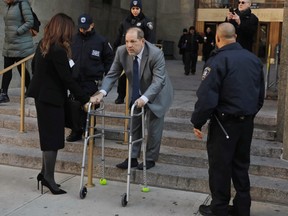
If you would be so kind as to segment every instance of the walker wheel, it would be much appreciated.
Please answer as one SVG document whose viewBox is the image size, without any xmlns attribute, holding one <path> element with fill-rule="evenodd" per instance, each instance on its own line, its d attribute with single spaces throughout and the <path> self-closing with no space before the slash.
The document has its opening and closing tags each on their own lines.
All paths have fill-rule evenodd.
<svg viewBox="0 0 288 216">
<path fill-rule="evenodd" d="M 121 201 L 122 207 L 126 207 L 127 203 L 128 203 L 127 199 L 127 195 L 125 192 L 122 196 Z"/>
<path fill-rule="evenodd" d="M 84 185 L 80 191 L 80 198 L 83 199 L 86 197 L 87 191 L 87 189 Z"/>
</svg>

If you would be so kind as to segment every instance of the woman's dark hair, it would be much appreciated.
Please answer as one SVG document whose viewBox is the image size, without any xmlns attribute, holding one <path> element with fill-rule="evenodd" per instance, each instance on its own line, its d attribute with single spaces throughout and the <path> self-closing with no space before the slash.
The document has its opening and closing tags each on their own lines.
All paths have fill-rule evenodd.
<svg viewBox="0 0 288 216">
<path fill-rule="evenodd" d="M 49 51 L 52 45 L 57 45 L 61 46 L 66 50 L 68 58 L 69 57 L 71 57 L 71 50 L 70 45 L 74 31 L 75 24 L 71 17 L 63 13 L 59 13 L 55 15 L 54 15 L 45 27 L 44 32 L 44 36 L 41 42 L 40 48 L 43 56 L 45 56 Z"/>
</svg>

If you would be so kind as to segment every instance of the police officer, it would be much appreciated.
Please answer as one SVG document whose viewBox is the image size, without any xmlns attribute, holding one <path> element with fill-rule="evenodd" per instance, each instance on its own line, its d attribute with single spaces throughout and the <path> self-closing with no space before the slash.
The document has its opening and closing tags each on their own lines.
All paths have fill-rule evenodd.
<svg viewBox="0 0 288 216">
<path fill-rule="evenodd" d="M 77 80 L 84 91 L 90 96 L 98 91 L 98 83 L 109 70 L 112 64 L 114 57 L 114 53 L 112 48 L 108 41 L 102 36 L 95 31 L 94 27 L 95 25 L 91 16 L 87 14 L 81 14 L 78 19 L 78 33 L 73 37 L 72 48 L 72 58 L 75 64 L 72 69 L 73 73 L 73 77 Z M 81 111 L 81 119 L 79 123 L 73 123 L 72 129 L 70 135 L 65 139 L 71 142 L 83 139 L 82 138 L 83 126 L 85 123 L 85 115 L 84 111 Z"/>
<path fill-rule="evenodd" d="M 136 27 L 141 28 L 144 33 L 145 40 L 149 41 L 151 43 L 155 43 L 155 36 L 153 30 L 153 24 L 150 19 L 143 14 L 142 9 L 142 4 L 141 0 L 132 0 L 130 3 L 130 14 L 121 22 L 116 39 L 113 45 L 114 51 L 116 51 L 117 47 L 121 45 L 125 44 L 125 36 L 128 29 L 132 27 Z M 124 72 L 120 78 L 119 77 L 117 91 L 118 95 L 117 99 L 115 101 L 116 104 L 120 104 L 124 103 L 124 99 L 126 95 L 126 76 Z"/>
<path fill-rule="evenodd" d="M 196 67 L 198 55 L 199 43 L 203 43 L 203 38 L 197 33 L 195 28 L 194 26 L 190 26 L 188 33 L 183 36 L 182 41 L 181 43 L 184 44 L 183 50 L 184 60 L 184 70 L 185 75 L 189 75 L 190 71 L 193 76 L 196 72 Z"/>
<path fill-rule="evenodd" d="M 235 29 L 232 24 L 226 22 L 219 25 L 216 34 L 216 44 L 218 48 L 208 60 L 204 67 L 202 82 L 197 92 L 198 99 L 192 116 L 191 121 L 194 126 L 194 135 L 202 140 L 203 136 L 201 129 L 208 119 L 210 119 L 208 130 L 207 147 L 209 166 L 209 183 L 212 199 L 210 205 L 200 205 L 199 212 L 203 215 L 227 216 L 229 208 L 229 214 L 241 216 L 249 216 L 251 203 L 250 190 L 250 184 L 248 172 L 250 164 L 250 150 L 254 124 L 253 122 L 255 116 L 262 106 L 264 101 L 264 83 L 263 66 L 261 62 L 255 55 L 243 48 L 236 40 Z M 233 206 L 228 206 L 230 199 L 231 178 L 236 192 L 236 194 L 233 200 Z"/>
</svg>

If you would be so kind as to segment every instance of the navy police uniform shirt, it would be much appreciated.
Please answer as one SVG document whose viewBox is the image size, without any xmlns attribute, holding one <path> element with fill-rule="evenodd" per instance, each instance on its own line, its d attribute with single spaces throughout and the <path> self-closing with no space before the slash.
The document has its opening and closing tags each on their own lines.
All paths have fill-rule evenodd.
<svg viewBox="0 0 288 216">
<path fill-rule="evenodd" d="M 227 45 L 213 52 L 204 67 L 202 78 L 202 81 L 197 91 L 197 95 L 198 99 L 195 105 L 194 111 L 192 115 L 191 121 L 195 128 L 200 129 L 213 114 L 218 113 L 223 113 L 235 116 L 243 116 L 256 115 L 264 103 L 264 80 L 263 65 L 259 58 L 252 53 L 245 49 L 243 49 L 239 43 L 235 42 Z"/>
</svg>

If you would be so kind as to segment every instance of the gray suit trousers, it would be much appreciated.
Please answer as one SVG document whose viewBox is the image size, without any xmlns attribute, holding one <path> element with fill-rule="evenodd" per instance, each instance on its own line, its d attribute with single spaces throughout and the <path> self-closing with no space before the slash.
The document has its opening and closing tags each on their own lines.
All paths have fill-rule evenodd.
<svg viewBox="0 0 288 216">
<path fill-rule="evenodd" d="M 164 124 L 164 114 L 163 117 L 159 118 L 148 108 L 146 108 L 145 111 L 146 121 L 147 133 L 146 156 L 146 160 L 150 160 L 157 161 L 159 156 L 161 142 Z M 142 127 L 141 116 L 137 116 L 139 117 L 133 117 L 132 122 L 133 120 L 132 136 L 132 140 L 135 140 L 141 138 L 142 134 Z M 139 158 L 140 156 L 141 150 L 141 146 L 142 142 L 138 142 L 133 144 L 131 158 Z M 136 108 L 134 113 L 138 113 L 142 110 Z"/>
</svg>

